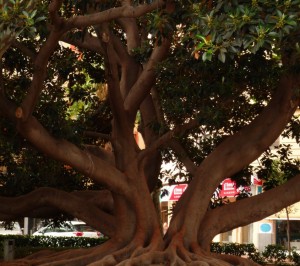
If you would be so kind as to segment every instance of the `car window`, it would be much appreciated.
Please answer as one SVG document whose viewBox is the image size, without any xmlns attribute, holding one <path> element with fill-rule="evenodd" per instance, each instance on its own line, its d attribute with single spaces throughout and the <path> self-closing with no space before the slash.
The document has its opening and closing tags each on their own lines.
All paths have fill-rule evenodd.
<svg viewBox="0 0 300 266">
<path fill-rule="evenodd" d="M 95 232 L 96 230 L 89 226 L 85 224 L 75 224 L 74 227 L 75 227 L 77 231 L 84 232 Z"/>
<path fill-rule="evenodd" d="M 74 232 L 75 230 L 75 228 L 70 226 L 64 226 L 59 228 L 63 231 L 61 232 Z"/>
<path fill-rule="evenodd" d="M 66 225 L 62 225 L 58 227 L 55 227 L 51 226 L 51 225 L 45 228 L 42 233 L 59 232 L 74 232 L 75 230 L 71 225 L 65 224 Z"/>
</svg>

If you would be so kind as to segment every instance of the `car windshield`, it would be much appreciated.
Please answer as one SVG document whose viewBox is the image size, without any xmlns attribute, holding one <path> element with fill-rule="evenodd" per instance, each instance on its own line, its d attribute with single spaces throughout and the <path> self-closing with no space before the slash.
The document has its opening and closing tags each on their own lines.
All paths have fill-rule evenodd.
<svg viewBox="0 0 300 266">
<path fill-rule="evenodd" d="M 55 227 L 53 228 L 46 228 L 44 231 L 44 233 L 53 232 L 74 232 L 74 229 L 73 229 L 69 227 Z"/>
<path fill-rule="evenodd" d="M 89 226 L 85 224 L 74 224 L 74 228 L 75 227 L 77 231 L 84 232 L 95 232 L 96 230 Z"/>
<path fill-rule="evenodd" d="M 73 232 L 77 230 L 71 225 L 66 223 L 67 224 L 63 224 L 59 226 L 55 226 L 52 224 L 51 224 L 46 227 L 42 229 L 42 233 L 57 232 Z"/>
</svg>

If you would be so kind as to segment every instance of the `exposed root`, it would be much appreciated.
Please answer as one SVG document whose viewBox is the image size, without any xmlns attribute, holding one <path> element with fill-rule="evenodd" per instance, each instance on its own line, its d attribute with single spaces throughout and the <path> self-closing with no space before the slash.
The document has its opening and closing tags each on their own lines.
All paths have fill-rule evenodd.
<svg viewBox="0 0 300 266">
<path fill-rule="evenodd" d="M 89 264 L 89 266 L 141 266 L 148 265 L 155 266 L 153 265 L 174 266 L 184 266 L 188 265 L 193 266 L 232 266 L 229 263 L 213 257 L 208 254 L 205 254 L 202 250 L 197 253 L 192 252 L 188 250 L 183 246 L 182 242 L 176 241 L 172 242 L 167 246 L 169 247 L 159 250 L 158 251 L 157 246 L 151 245 L 144 248 L 140 246 L 138 247 L 132 244 L 112 254 L 107 256 L 100 260 Z"/>
<path fill-rule="evenodd" d="M 115 252 L 114 254 L 108 255 L 101 259 L 98 254 L 93 251 L 88 255 L 80 257 L 77 257 L 73 260 L 62 260 L 55 262 L 48 257 L 47 259 L 48 263 L 41 263 L 29 261 L 15 261 L 15 262 L 0 264 L 4 266 L 28 266 L 39 265 L 48 266 L 61 265 L 65 266 L 69 265 L 76 266 L 127 266 L 144 266 L 148 265 L 155 266 L 230 266 L 236 265 L 241 266 L 258 266 L 253 262 L 237 257 L 226 255 L 225 256 L 221 255 L 210 257 L 192 253 L 186 250 L 185 251 L 180 248 L 172 248 L 168 247 L 165 251 L 154 251 L 150 249 L 148 253 L 144 248 L 145 253 L 141 252 L 135 253 L 136 257 L 130 256 L 130 252 L 125 254 L 125 249 Z M 127 258 L 122 260 L 123 256 L 127 256 Z"/>
<path fill-rule="evenodd" d="M 136 257 L 139 257 L 149 253 L 152 251 L 160 249 L 161 243 L 163 242 L 157 241 L 152 241 L 151 244 L 146 247 L 142 247 L 142 242 L 137 239 L 135 240 L 137 241 L 132 241 L 131 244 L 130 244 L 118 251 L 113 253 L 113 254 L 108 255 L 102 259 L 93 263 L 89 264 L 89 266 L 101 266 L 105 265 L 105 266 L 126 265 L 130 265 L 132 264 L 127 264 Z M 147 265 L 149 264 L 144 264 Z"/>
</svg>

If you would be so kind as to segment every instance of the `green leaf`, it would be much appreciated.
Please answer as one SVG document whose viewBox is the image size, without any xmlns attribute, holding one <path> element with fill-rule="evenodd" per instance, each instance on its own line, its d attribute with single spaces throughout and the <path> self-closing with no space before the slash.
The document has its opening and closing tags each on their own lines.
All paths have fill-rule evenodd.
<svg viewBox="0 0 300 266">
<path fill-rule="evenodd" d="M 211 61 L 212 59 L 212 55 L 211 51 L 206 51 L 208 52 L 204 52 L 202 56 L 202 60 L 205 61 Z"/>
<path fill-rule="evenodd" d="M 31 18 L 35 17 L 35 16 L 37 12 L 37 10 L 33 10 L 33 11 L 30 16 Z"/>
<path fill-rule="evenodd" d="M 225 63 L 226 57 L 225 53 L 224 52 L 220 52 L 218 55 L 218 59 L 222 62 Z"/>
<path fill-rule="evenodd" d="M 286 24 L 293 26 L 297 26 L 297 22 L 294 20 L 288 20 L 287 19 Z"/>
<path fill-rule="evenodd" d="M 29 15 L 27 11 L 22 11 L 23 14 L 27 17 L 29 17 Z"/>
<path fill-rule="evenodd" d="M 41 16 L 42 17 L 38 17 L 36 20 L 35 18 L 35 22 L 39 22 L 47 19 L 46 18 L 45 16 Z"/>
</svg>

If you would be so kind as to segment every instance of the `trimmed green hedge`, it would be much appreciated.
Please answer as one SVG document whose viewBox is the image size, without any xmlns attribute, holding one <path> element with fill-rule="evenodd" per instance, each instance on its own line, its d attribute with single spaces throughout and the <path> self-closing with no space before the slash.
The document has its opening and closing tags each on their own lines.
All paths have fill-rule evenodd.
<svg viewBox="0 0 300 266">
<path fill-rule="evenodd" d="M 286 248 L 282 246 L 278 245 L 270 245 L 266 246 L 263 252 L 261 253 L 255 248 L 254 244 L 249 244 L 227 243 L 211 243 L 211 251 L 217 253 L 227 254 L 247 257 L 260 265 L 265 265 L 269 263 L 277 265 L 287 265 L 300 266 L 300 253 L 293 249 L 290 256 L 288 256 L 288 252 Z"/>
<path fill-rule="evenodd" d="M 266 261 L 261 254 L 257 250 L 254 245 L 255 244 L 248 244 L 228 243 L 224 243 L 215 242 L 211 243 L 211 252 L 231 255 L 248 257 L 248 258 L 261 265 L 265 265 Z"/>
<path fill-rule="evenodd" d="M 107 240 L 107 238 L 98 238 L 76 237 L 59 237 L 37 236 L 28 236 L 4 235 L 0 235 L 0 261 L 3 260 L 4 254 L 4 240 L 9 239 L 13 239 L 15 242 L 15 258 L 22 258 L 44 249 L 50 249 L 60 251 L 58 250 L 63 250 L 72 248 L 76 248 L 89 247 L 96 246 L 101 244 Z"/>
<path fill-rule="evenodd" d="M 45 248 L 52 247 L 50 248 L 63 247 L 71 247 L 75 248 L 84 247 L 90 247 L 95 246 L 101 244 L 107 240 L 107 238 L 99 238 L 77 237 L 61 237 L 39 236 L 25 236 L 5 235 L 1 236 L 0 234 L 0 248 L 3 249 L 3 241 L 6 239 L 15 239 L 15 247 L 26 247 L 24 246 L 33 247 L 41 247 Z"/>
</svg>

